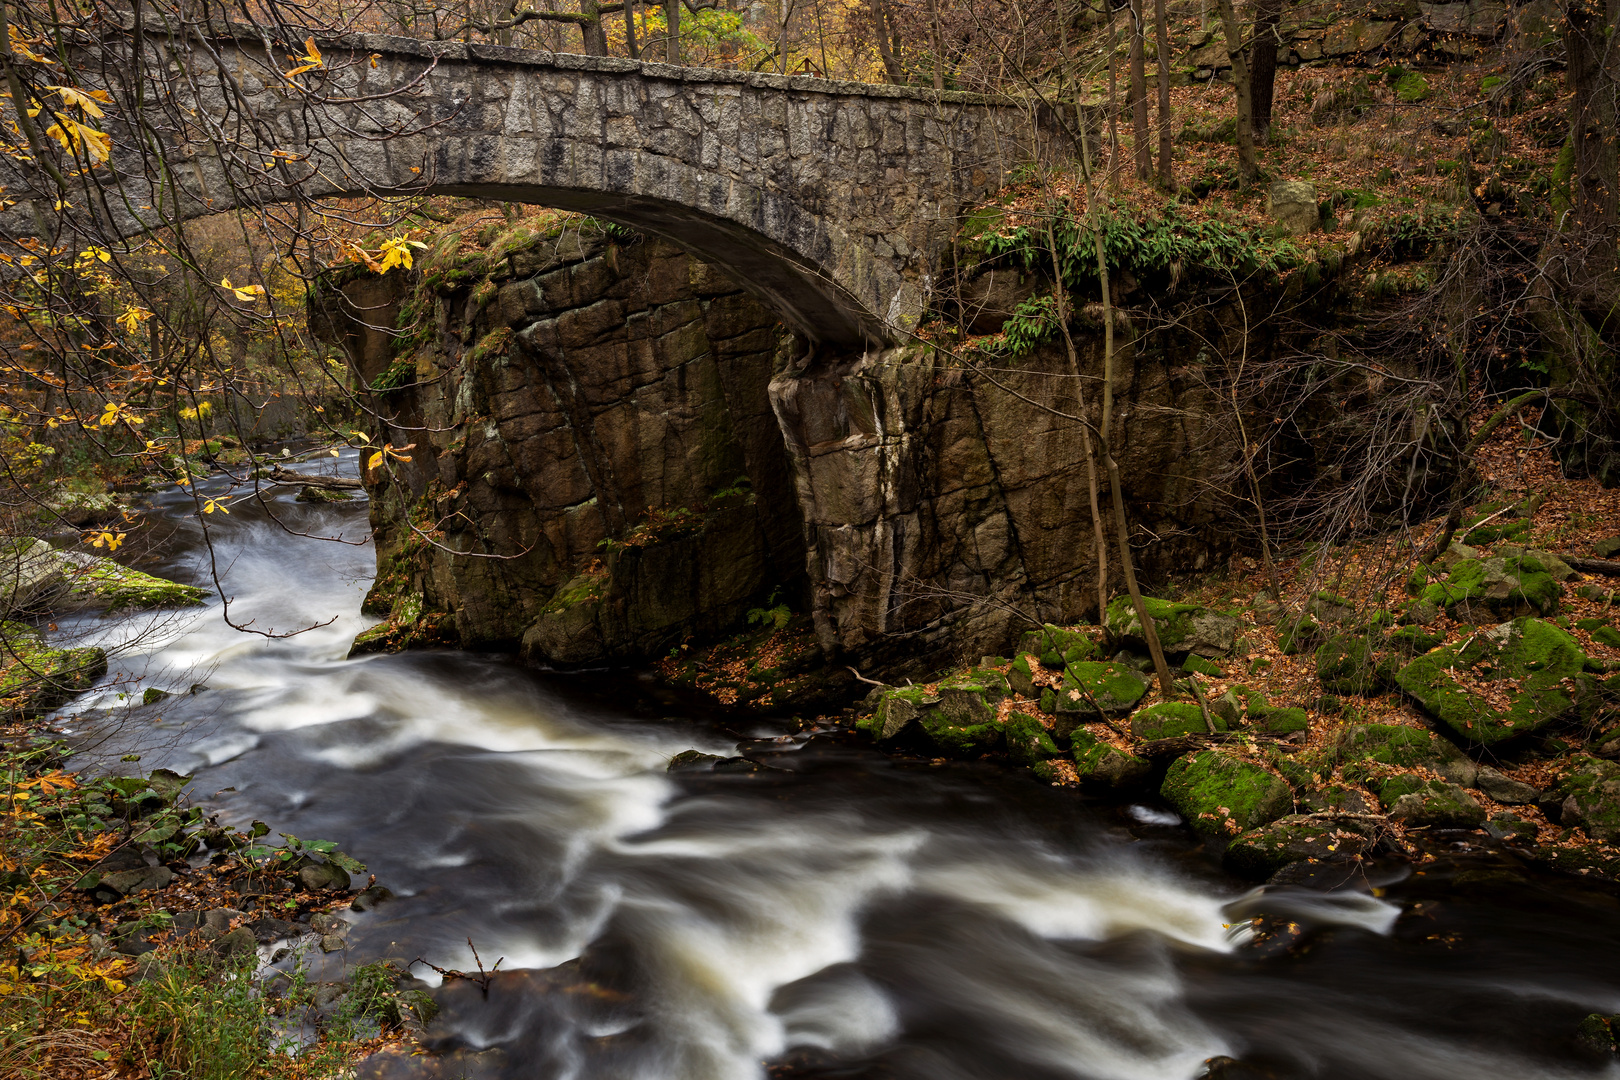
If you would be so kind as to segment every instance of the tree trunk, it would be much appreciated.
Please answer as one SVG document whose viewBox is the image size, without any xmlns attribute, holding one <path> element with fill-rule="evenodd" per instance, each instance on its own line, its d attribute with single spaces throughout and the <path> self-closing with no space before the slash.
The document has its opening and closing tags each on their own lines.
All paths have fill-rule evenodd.
<svg viewBox="0 0 1620 1080">
<path fill-rule="evenodd" d="M 585 54 L 589 56 L 606 56 L 607 52 L 606 36 L 599 10 L 599 0 L 580 0 L 581 14 L 588 18 L 580 24 Z"/>
<path fill-rule="evenodd" d="M 1263 143 L 1268 140 L 1273 103 L 1279 42 L 1278 30 L 1282 11 L 1282 0 L 1259 0 L 1255 10 L 1255 35 L 1250 52 L 1249 79 L 1251 92 L 1252 128 L 1256 141 Z"/>
<path fill-rule="evenodd" d="M 628 56 L 634 60 L 640 60 L 640 52 L 638 43 L 634 10 L 635 6 L 635 0 L 624 0 L 624 13 L 626 28 L 626 44 Z"/>
<path fill-rule="evenodd" d="M 680 66 L 683 62 L 679 31 L 680 15 L 680 0 L 665 0 L 665 6 L 668 36 L 667 43 L 667 63 Z"/>
<path fill-rule="evenodd" d="M 1175 188 L 1173 161 L 1173 141 L 1171 127 L 1170 72 L 1170 49 L 1164 0 L 1155 0 L 1155 34 L 1157 58 L 1158 134 L 1158 184 L 1165 192 L 1173 192 Z"/>
<path fill-rule="evenodd" d="M 892 84 L 900 84 L 904 81 L 903 74 L 890 46 L 888 17 L 884 0 L 871 0 L 871 11 L 877 47 L 887 81 Z"/>
<path fill-rule="evenodd" d="M 1109 93 L 1107 113 L 1110 143 L 1108 173 L 1112 177 L 1120 157 L 1118 90 L 1116 13 L 1112 0 L 1105 0 L 1108 5 L 1108 77 Z"/>
<path fill-rule="evenodd" d="M 1253 126 L 1253 115 L 1249 76 L 1241 27 L 1234 8 L 1233 0 L 1217 0 L 1237 98 L 1237 131 L 1236 135 L 1239 175 L 1242 186 L 1247 187 L 1255 181 L 1258 175 Z"/>
<path fill-rule="evenodd" d="M 1133 132 L 1133 147 L 1136 170 L 1139 179 L 1150 180 L 1153 175 L 1152 153 L 1150 142 L 1147 94 L 1145 82 L 1145 22 L 1143 14 L 1143 0 L 1130 0 L 1131 34 L 1132 34 L 1129 55 L 1131 108 Z"/>
</svg>

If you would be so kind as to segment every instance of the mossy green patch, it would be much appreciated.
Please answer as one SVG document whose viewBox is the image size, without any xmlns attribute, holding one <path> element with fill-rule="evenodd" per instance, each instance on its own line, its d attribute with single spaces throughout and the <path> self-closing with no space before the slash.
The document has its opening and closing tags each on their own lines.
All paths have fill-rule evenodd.
<svg viewBox="0 0 1620 1080">
<path fill-rule="evenodd" d="M 1147 741 L 1197 734 L 1208 734 L 1210 730 L 1198 705 L 1180 702 L 1161 702 L 1136 712 L 1131 718 L 1131 732 L 1134 737 Z M 1212 711 L 1210 718 L 1218 732 L 1228 731 L 1227 721 Z"/>
<path fill-rule="evenodd" d="M 1377 695 L 1393 685 L 1394 664 L 1374 653 L 1378 642 L 1369 631 L 1336 635 L 1318 647 L 1314 657 L 1317 674 L 1323 689 L 1331 693 L 1364 696 Z"/>
<path fill-rule="evenodd" d="M 5 620 L 0 623 L 0 700 L 15 719 L 27 719 L 56 708 L 90 687 L 107 672 L 106 656 L 102 649 L 93 647 L 61 649 L 50 646 L 39 631 L 25 624 Z"/>
<path fill-rule="evenodd" d="M 1462 738 L 1484 747 L 1537 730 L 1564 716 L 1589 717 L 1597 705 L 1596 682 L 1585 671 L 1588 659 L 1571 634 L 1543 620 L 1525 617 L 1474 633 L 1462 644 L 1435 649 L 1400 669 L 1397 684 Z M 1462 669 L 1471 682 L 1489 681 L 1508 703 L 1502 708 L 1471 692 L 1456 674 Z"/>
<path fill-rule="evenodd" d="M 1402 725 L 1364 724 L 1347 728 L 1340 736 L 1334 750 L 1337 760 L 1343 764 L 1341 776 L 1353 783 L 1375 780 L 1398 770 L 1427 767 L 1455 781 L 1472 783 L 1474 768 L 1465 755 L 1452 743 L 1430 731 Z"/>
<path fill-rule="evenodd" d="M 1214 678 L 1219 678 L 1224 674 L 1220 666 L 1209 660 L 1196 654 L 1189 654 L 1182 666 L 1182 671 L 1189 674 L 1199 674 Z"/>
<path fill-rule="evenodd" d="M 1423 585 L 1419 594 L 1423 601 L 1444 609 L 1463 621 L 1478 621 L 1532 614 L 1550 616 L 1558 610 L 1562 587 L 1538 560 L 1527 557 L 1463 559 L 1453 564 L 1444 579 Z"/>
<path fill-rule="evenodd" d="M 1168 771 L 1160 794 L 1200 832 L 1225 835 L 1248 830 L 1282 816 L 1292 809 L 1292 792 L 1286 780 L 1264 769 L 1213 749 L 1180 757 Z"/>
<path fill-rule="evenodd" d="M 1151 764 L 1146 760 L 1123 751 L 1097 738 L 1084 728 L 1078 728 L 1071 735 L 1072 757 L 1076 773 L 1083 786 L 1110 791 L 1122 791 L 1140 786 L 1151 773 Z"/>
<path fill-rule="evenodd" d="M 1140 674 L 1126 665 L 1109 662 L 1088 661 L 1066 665 L 1061 687 L 1044 689 L 1041 699 L 1041 710 L 1050 714 L 1069 713 L 1096 715 L 1099 709 L 1106 714 L 1128 713 L 1146 693 L 1148 685 Z"/>
<path fill-rule="evenodd" d="M 1390 816 L 1410 826 L 1425 826 L 1445 828 L 1477 828 L 1485 822 L 1486 814 L 1482 806 L 1457 785 L 1438 780 L 1424 780 L 1412 777 L 1396 777 L 1385 783 L 1379 789 L 1380 798 L 1390 807 Z"/>
<path fill-rule="evenodd" d="M 1012 760 L 1028 765 L 1058 756 L 1061 751 L 1045 728 L 1037 718 L 1020 713 L 1011 713 L 1004 726 L 1004 737 L 1007 754 Z"/>
<path fill-rule="evenodd" d="M 1024 633 L 1014 654 L 1016 660 L 1030 654 L 1037 656 L 1043 666 L 1057 668 L 1066 663 L 1082 662 L 1094 659 L 1101 651 L 1092 635 L 1080 629 L 1068 629 L 1048 624 L 1040 629 Z"/>
<path fill-rule="evenodd" d="M 1555 794 L 1564 796 L 1562 824 L 1582 827 L 1592 839 L 1609 844 L 1620 843 L 1620 764 L 1585 755 L 1580 755 L 1574 758 L 1555 790 Z"/>
<path fill-rule="evenodd" d="M 1172 602 L 1143 596 L 1143 606 L 1152 621 L 1160 644 L 1165 652 L 1174 654 L 1195 653 L 1206 656 L 1219 655 L 1232 651 L 1239 623 L 1235 619 L 1197 605 Z M 1146 652 L 1147 648 L 1145 633 L 1133 600 L 1128 596 L 1119 596 L 1108 604 L 1105 619 L 1105 626 L 1111 638 L 1122 647 Z"/>
<path fill-rule="evenodd" d="M 1234 873 L 1255 878 L 1266 878 L 1283 866 L 1303 860 L 1318 861 L 1350 858 L 1365 852 L 1372 844 L 1375 834 L 1370 824 L 1352 820 L 1334 820 L 1302 815 L 1290 815 L 1243 833 L 1234 839 L 1222 857 L 1226 867 Z"/>
<path fill-rule="evenodd" d="M 1273 736 L 1285 736 L 1309 730 L 1309 719 L 1307 711 L 1302 708 L 1288 707 L 1269 710 L 1255 721 L 1254 726 L 1260 731 Z"/>
</svg>

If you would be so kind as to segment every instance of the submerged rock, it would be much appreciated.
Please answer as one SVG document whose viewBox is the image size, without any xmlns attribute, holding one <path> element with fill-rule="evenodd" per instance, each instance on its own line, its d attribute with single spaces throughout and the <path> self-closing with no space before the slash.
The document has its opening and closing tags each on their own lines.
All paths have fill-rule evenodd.
<svg viewBox="0 0 1620 1080">
<path fill-rule="evenodd" d="M 1584 671 L 1589 661 L 1574 638 L 1561 628 L 1539 619 L 1525 617 L 1475 633 L 1459 645 L 1438 648 L 1400 669 L 1397 684 L 1460 737 L 1479 746 L 1488 746 L 1538 730 L 1562 717 L 1589 714 L 1596 706 L 1596 681 Z M 1482 684 L 1507 704 L 1495 705 L 1473 688 Z"/>
<path fill-rule="evenodd" d="M 1289 812 L 1293 804 L 1292 792 L 1286 780 L 1264 769 L 1213 749 L 1185 755 L 1171 765 L 1160 792 L 1167 801 L 1201 833 L 1226 834 L 1244 831 L 1269 822 Z"/>
</svg>

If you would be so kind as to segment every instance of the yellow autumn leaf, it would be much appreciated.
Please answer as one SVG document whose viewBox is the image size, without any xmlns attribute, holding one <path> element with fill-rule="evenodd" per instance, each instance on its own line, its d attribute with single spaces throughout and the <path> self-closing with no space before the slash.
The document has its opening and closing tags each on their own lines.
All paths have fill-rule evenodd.
<svg viewBox="0 0 1620 1080">
<path fill-rule="evenodd" d="M 43 38 L 30 38 L 23 35 L 14 24 L 8 26 L 10 39 L 11 51 L 15 54 L 37 63 L 52 64 L 52 60 L 34 51 L 30 46 L 43 44 Z"/>
<path fill-rule="evenodd" d="M 222 513 L 228 515 L 230 511 L 224 504 L 223 500 L 215 499 L 207 499 L 202 508 L 204 513 L 211 514 L 217 510 Z"/>
<path fill-rule="evenodd" d="M 264 286 L 256 284 L 242 287 L 234 286 L 227 277 L 221 280 L 220 287 L 232 292 L 239 301 L 251 301 L 265 294 Z"/>
<path fill-rule="evenodd" d="M 88 115 L 100 118 L 105 115 L 93 94 L 99 94 L 102 100 L 108 100 L 105 92 L 86 92 L 73 87 L 57 85 L 47 85 L 48 89 L 58 94 L 66 105 L 79 107 Z"/>
<path fill-rule="evenodd" d="M 128 333 L 134 333 L 143 321 L 152 317 L 153 313 L 145 309 L 131 305 L 114 321 Z"/>
<path fill-rule="evenodd" d="M 300 65 L 283 74 L 290 79 L 298 75 L 324 66 L 324 60 L 311 37 L 305 40 L 306 54 L 300 57 L 292 57 L 293 62 Z"/>
<path fill-rule="evenodd" d="M 382 462 L 384 458 L 384 453 L 380 450 L 371 455 L 367 462 L 366 468 L 367 472 L 376 469 Z"/>
</svg>

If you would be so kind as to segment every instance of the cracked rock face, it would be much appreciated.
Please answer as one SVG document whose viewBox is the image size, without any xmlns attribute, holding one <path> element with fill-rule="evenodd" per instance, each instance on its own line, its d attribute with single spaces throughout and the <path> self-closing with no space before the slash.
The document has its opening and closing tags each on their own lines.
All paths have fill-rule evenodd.
<svg viewBox="0 0 1620 1080">
<path fill-rule="evenodd" d="M 1095 615 L 1096 571 L 1084 444 L 1079 425 L 1034 405 L 1068 369 L 1056 350 L 1007 361 L 995 385 L 921 347 L 854 354 L 808 350 L 728 274 L 661 241 L 573 231 L 495 244 L 499 257 L 424 258 L 412 274 L 350 275 L 319 298 L 312 325 L 342 346 L 388 424 L 381 440 L 416 450 L 367 473 L 380 570 L 367 610 L 391 616 L 369 648 L 451 643 L 478 648 L 519 649 L 536 660 L 570 664 L 661 656 L 687 639 L 725 632 L 774 591 L 796 611 L 810 611 L 822 646 L 880 669 L 1004 651 L 1033 617 L 1060 624 Z M 1141 572 L 1202 569 L 1220 549 L 1224 526 L 1205 479 L 1230 448 L 1210 434 L 1210 400 L 1183 368 L 1125 350 L 1118 359 L 1116 452 L 1143 548 Z M 1101 371 L 1100 345 L 1083 341 L 1082 370 Z"/>
</svg>

